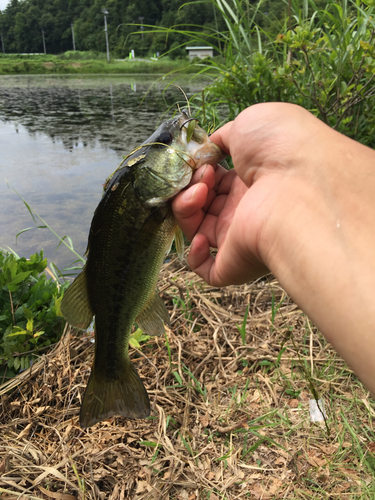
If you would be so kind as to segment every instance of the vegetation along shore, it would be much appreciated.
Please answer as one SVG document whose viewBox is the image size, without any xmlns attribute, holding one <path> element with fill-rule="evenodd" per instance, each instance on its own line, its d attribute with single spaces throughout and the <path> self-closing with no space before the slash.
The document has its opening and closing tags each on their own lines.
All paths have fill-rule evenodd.
<svg viewBox="0 0 375 500">
<path fill-rule="evenodd" d="M 197 68 L 187 60 L 173 60 L 167 57 L 158 60 L 154 60 L 150 58 L 136 59 L 131 60 L 127 59 L 113 59 L 108 63 L 105 54 L 89 52 L 74 53 L 73 51 L 60 55 L 36 55 L 0 54 L 0 75 L 31 74 L 141 74 L 166 74 L 177 71 L 180 73 L 189 74 L 197 72 Z"/>
</svg>

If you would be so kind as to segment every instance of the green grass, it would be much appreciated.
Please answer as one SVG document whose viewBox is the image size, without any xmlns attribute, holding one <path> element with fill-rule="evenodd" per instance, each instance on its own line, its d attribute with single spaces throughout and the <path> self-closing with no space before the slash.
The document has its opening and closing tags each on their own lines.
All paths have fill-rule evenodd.
<svg viewBox="0 0 375 500">
<path fill-rule="evenodd" d="M 166 58 L 155 61 L 149 59 L 129 61 L 131 60 L 117 61 L 113 59 L 108 63 L 106 59 L 99 58 L 85 59 L 78 56 L 75 60 L 72 56 L 66 59 L 64 56 L 44 55 L 27 56 L 3 55 L 0 54 L 0 75 L 31 74 L 166 74 L 177 70 L 183 73 L 196 73 L 197 69 L 187 61 L 173 61 Z"/>
</svg>

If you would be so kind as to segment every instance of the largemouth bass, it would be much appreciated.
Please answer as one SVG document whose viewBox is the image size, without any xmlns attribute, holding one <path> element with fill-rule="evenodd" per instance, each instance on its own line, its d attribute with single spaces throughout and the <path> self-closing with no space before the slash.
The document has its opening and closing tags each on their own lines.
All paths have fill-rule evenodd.
<svg viewBox="0 0 375 500">
<path fill-rule="evenodd" d="M 62 313 L 70 324 L 81 329 L 87 329 L 95 315 L 95 355 L 90 377 L 83 398 L 80 414 L 80 425 L 85 428 L 112 416 L 119 415 L 130 418 L 146 418 L 151 411 L 147 392 L 129 357 L 128 347 L 132 326 L 135 321 L 148 335 L 158 335 L 164 333 L 164 323 L 169 324 L 169 315 L 160 297 L 155 291 L 160 268 L 176 234 L 180 247 L 182 234 L 178 232 L 171 208 L 171 199 L 189 183 L 194 170 L 206 163 L 218 163 L 225 155 L 189 115 L 187 111 L 182 111 L 178 116 L 165 122 L 138 148 L 125 158 L 113 175 L 107 180 L 103 197 L 95 211 L 91 225 L 88 242 L 87 261 L 83 269 L 65 293 L 61 307 Z"/>
</svg>

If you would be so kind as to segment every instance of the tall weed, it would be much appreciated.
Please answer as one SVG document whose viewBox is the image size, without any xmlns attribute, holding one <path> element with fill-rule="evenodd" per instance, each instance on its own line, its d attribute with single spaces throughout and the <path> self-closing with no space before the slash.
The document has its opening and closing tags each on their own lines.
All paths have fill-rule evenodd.
<svg viewBox="0 0 375 500">
<path fill-rule="evenodd" d="M 197 96 L 196 104 L 201 107 L 201 113 L 213 117 L 216 121 L 232 119 L 245 108 L 256 103 L 277 101 L 295 103 L 309 110 L 327 124 L 353 138 L 374 147 L 375 116 L 373 112 L 375 92 L 375 50 L 374 39 L 375 35 L 374 6 L 357 3 L 349 3 L 345 0 L 336 2 L 328 1 L 325 7 L 319 9 L 313 1 L 291 2 L 291 17 L 283 19 L 280 33 L 265 32 L 258 22 L 262 13 L 262 0 L 253 6 L 239 0 L 211 0 L 217 11 L 224 19 L 228 30 L 224 33 L 216 33 L 218 43 L 215 49 L 220 53 L 219 57 L 199 63 L 200 73 L 216 73 L 211 85 L 205 88 L 203 113 L 201 96 Z"/>
</svg>

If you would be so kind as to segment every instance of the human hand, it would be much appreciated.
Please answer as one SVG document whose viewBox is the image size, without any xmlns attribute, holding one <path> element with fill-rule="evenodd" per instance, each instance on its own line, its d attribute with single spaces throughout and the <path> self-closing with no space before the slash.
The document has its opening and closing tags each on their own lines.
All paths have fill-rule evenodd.
<svg viewBox="0 0 375 500">
<path fill-rule="evenodd" d="M 302 169 L 307 163 L 302 158 L 307 157 L 308 144 L 316 154 L 315 142 L 330 129 L 300 107 L 286 104 L 273 103 L 254 106 L 241 113 L 234 122 L 230 122 L 212 135 L 211 139 L 232 156 L 235 170 L 228 172 L 220 166 L 205 166 L 196 172 L 188 189 L 177 196 L 173 203 L 173 209 L 178 223 L 187 237 L 193 240 L 188 259 L 190 267 L 209 283 L 218 286 L 243 283 L 257 278 L 267 273 L 270 263 L 269 246 L 264 229 L 270 226 L 275 214 L 284 211 L 293 197 L 294 190 L 298 188 L 298 174 L 304 176 Z M 209 246 L 219 248 L 215 259 L 209 252 Z"/>
<path fill-rule="evenodd" d="M 240 284 L 266 274 L 268 270 L 260 260 L 250 254 L 243 246 L 249 207 L 244 203 L 240 204 L 242 199 L 249 192 L 247 187 L 234 170 L 228 171 L 219 165 L 215 166 L 205 165 L 196 171 L 193 176 L 190 187 L 177 196 L 172 205 L 177 222 L 188 239 L 193 240 L 190 249 L 188 260 L 190 267 L 207 282 L 219 286 L 231 284 Z M 219 250 L 215 258 L 210 254 L 210 246 Z"/>
</svg>

